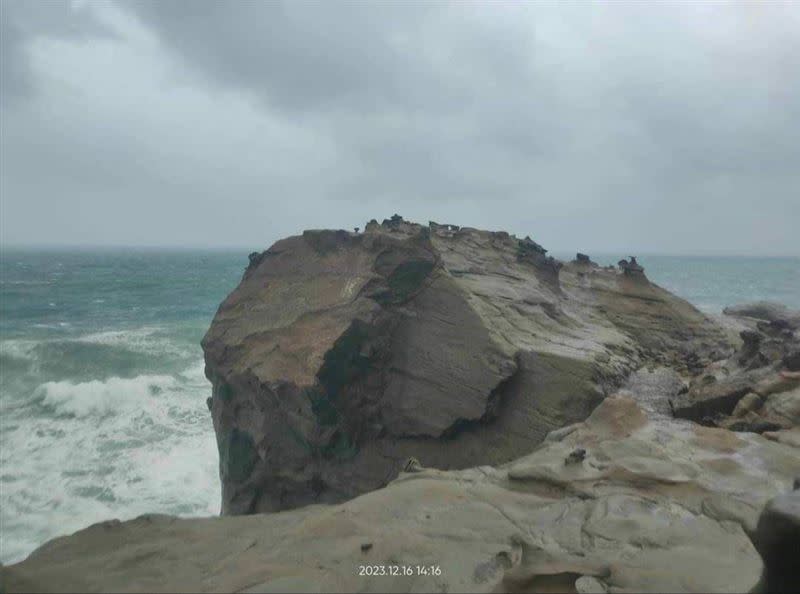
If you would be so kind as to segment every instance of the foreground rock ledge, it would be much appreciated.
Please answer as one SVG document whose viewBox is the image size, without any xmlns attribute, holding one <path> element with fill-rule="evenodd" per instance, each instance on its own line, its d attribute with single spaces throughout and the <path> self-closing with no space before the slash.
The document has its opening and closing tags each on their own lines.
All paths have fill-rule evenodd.
<svg viewBox="0 0 800 594">
<path fill-rule="evenodd" d="M 102 523 L 44 545 L 22 563 L 2 569 L 3 587 L 8 592 L 45 591 L 230 591 L 253 592 L 298 591 L 421 591 L 466 592 L 520 591 L 613 592 L 755 592 L 765 584 L 764 565 L 750 538 L 757 533 L 759 513 L 772 497 L 791 490 L 794 477 L 800 475 L 799 449 L 750 433 L 736 433 L 668 418 L 624 394 L 607 398 L 586 421 L 551 433 L 538 450 L 507 465 L 446 472 L 422 469 L 403 475 L 384 488 L 335 506 L 316 505 L 276 514 L 187 520 L 163 516 L 146 516 L 132 521 Z M 361 576 L 361 566 L 412 566 L 414 575 L 401 577 Z M 417 565 L 441 567 L 441 575 L 415 575 Z M 785 514 L 786 504 L 775 508 Z"/>
<path fill-rule="evenodd" d="M 264 253 L 254 253 L 240 285 L 223 301 L 203 342 L 207 376 L 214 386 L 209 403 L 219 446 L 223 514 L 242 514 L 289 509 L 308 504 L 339 502 L 383 486 L 396 477 L 411 456 L 439 469 L 460 469 L 486 464 L 499 465 L 531 451 L 551 430 L 585 419 L 600 401 L 615 390 L 631 371 L 647 364 L 667 365 L 687 374 L 731 353 L 732 341 L 724 329 L 683 300 L 649 282 L 636 259 L 621 261 L 619 268 L 598 266 L 584 253 L 568 264 L 553 259 L 534 241 L 496 232 L 431 223 L 425 226 L 406 222 L 399 215 L 380 224 L 371 221 L 365 232 L 311 231 L 279 241 Z"/>
</svg>

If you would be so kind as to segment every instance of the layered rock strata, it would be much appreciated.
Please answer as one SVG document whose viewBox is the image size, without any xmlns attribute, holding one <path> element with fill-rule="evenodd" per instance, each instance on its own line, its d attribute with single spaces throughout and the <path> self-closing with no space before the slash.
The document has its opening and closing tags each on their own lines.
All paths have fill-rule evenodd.
<svg viewBox="0 0 800 594">
<path fill-rule="evenodd" d="M 800 423 L 800 337 L 797 332 L 800 327 L 800 314 L 777 304 L 757 303 L 725 309 L 725 314 L 735 319 L 740 325 L 741 345 L 731 357 L 710 364 L 694 377 L 681 393 L 670 399 L 675 416 L 689 419 L 708 426 L 722 427 L 736 431 L 763 433 L 768 438 L 800 443 L 800 437 L 796 429 Z"/>
<path fill-rule="evenodd" d="M 428 466 L 444 469 L 503 463 L 532 450 L 549 431 L 583 419 L 634 370 L 646 364 L 668 365 L 688 374 L 733 352 L 725 330 L 687 303 L 650 282 L 634 259 L 619 270 L 599 267 L 585 257 L 566 264 L 555 260 L 533 239 L 451 225 L 409 223 L 397 215 L 380 223 L 369 221 L 365 232 L 311 231 L 279 241 L 263 253 L 254 254 L 240 284 L 221 305 L 203 342 L 207 376 L 214 386 L 210 406 L 219 445 L 224 514 L 240 514 L 287 509 L 311 503 L 338 502 L 388 484 L 412 455 Z"/>
</svg>

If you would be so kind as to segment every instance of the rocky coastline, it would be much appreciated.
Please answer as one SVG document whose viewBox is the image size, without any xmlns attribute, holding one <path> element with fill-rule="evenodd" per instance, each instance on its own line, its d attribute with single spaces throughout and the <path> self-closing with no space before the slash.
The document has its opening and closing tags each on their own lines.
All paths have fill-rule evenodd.
<svg viewBox="0 0 800 594">
<path fill-rule="evenodd" d="M 22 562 L 0 570 L 3 591 L 341 591 L 788 592 L 800 589 L 795 555 L 800 539 L 800 314 L 777 304 L 761 303 L 727 307 L 720 322 L 651 282 L 635 256 L 604 268 L 583 253 L 562 263 L 531 238 L 440 223 L 416 224 L 397 215 L 359 230 L 310 230 L 252 255 L 241 282 L 222 303 L 202 343 L 212 394 L 208 401 L 219 448 L 222 517 L 205 519 L 146 516 L 128 522 L 108 521 L 45 544 Z"/>
</svg>

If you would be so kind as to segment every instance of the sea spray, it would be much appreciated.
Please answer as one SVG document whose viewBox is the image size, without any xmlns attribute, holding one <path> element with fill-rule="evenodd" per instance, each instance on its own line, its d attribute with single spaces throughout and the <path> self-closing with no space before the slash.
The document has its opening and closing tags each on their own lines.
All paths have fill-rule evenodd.
<svg viewBox="0 0 800 594">
<path fill-rule="evenodd" d="M 205 401 L 210 394 L 199 343 L 220 300 L 241 275 L 246 256 L 235 253 L 80 253 L 4 252 L 0 290 L 0 520 L 0 562 L 18 561 L 47 540 L 111 518 L 127 519 L 146 513 L 185 515 L 217 515 L 220 501 L 216 441 Z"/>
</svg>

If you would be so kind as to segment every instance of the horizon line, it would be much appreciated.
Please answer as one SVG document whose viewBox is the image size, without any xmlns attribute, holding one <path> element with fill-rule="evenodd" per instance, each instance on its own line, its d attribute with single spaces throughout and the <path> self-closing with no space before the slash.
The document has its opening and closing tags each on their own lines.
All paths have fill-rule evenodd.
<svg viewBox="0 0 800 594">
<path fill-rule="evenodd" d="M 180 251 L 241 251 L 242 253 L 267 250 L 269 246 L 259 249 L 252 246 L 229 244 L 206 245 L 192 244 L 179 245 L 163 244 L 112 244 L 90 243 L 83 244 L 57 243 L 0 243 L 0 252 L 7 249 L 21 251 L 25 250 L 36 251 L 52 250 L 61 251 L 115 250 Z M 746 253 L 718 250 L 701 250 L 694 252 L 682 252 L 647 250 L 641 250 L 629 248 L 603 249 L 594 250 L 584 248 L 579 250 L 555 249 L 548 250 L 549 254 L 564 254 L 568 252 L 586 253 L 592 258 L 592 254 L 604 256 L 608 255 L 615 256 L 620 255 L 641 257 L 654 256 L 687 257 L 771 258 L 800 258 L 800 254 L 768 252 L 762 253 Z"/>
</svg>

